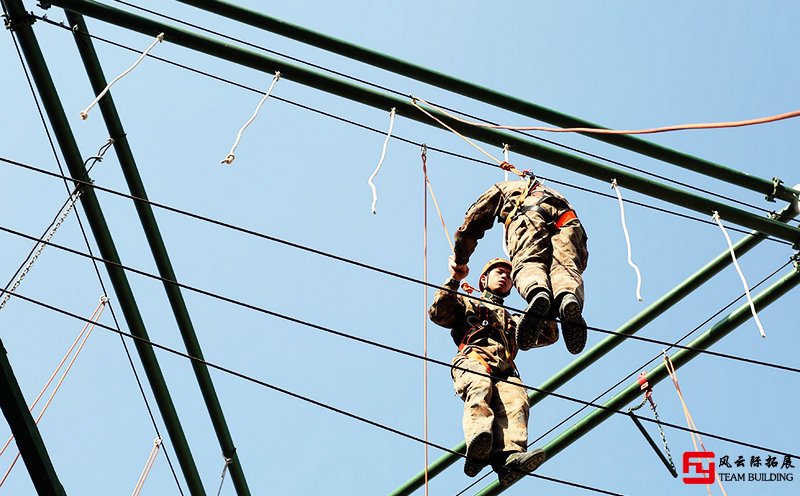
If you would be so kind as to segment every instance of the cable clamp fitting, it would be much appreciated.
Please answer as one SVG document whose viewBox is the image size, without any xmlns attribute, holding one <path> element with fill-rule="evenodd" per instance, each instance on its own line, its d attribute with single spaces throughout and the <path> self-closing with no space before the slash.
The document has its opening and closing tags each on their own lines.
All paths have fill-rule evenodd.
<svg viewBox="0 0 800 496">
<path fill-rule="evenodd" d="M 652 406 L 655 407 L 655 404 L 652 398 L 652 388 L 649 384 L 646 373 L 643 370 L 637 378 L 637 381 L 640 386 L 640 390 L 644 392 L 645 399 L 649 401 Z"/>
<path fill-rule="evenodd" d="M 25 25 L 32 26 L 37 19 L 33 12 L 26 12 L 26 15 L 20 18 L 12 19 L 7 15 L 5 15 L 4 26 L 9 30 L 14 31 L 17 26 L 23 26 Z"/>
<path fill-rule="evenodd" d="M 773 188 L 772 192 L 765 197 L 766 200 L 770 202 L 774 202 L 783 181 L 777 177 L 773 177 L 772 180 Z"/>
<path fill-rule="evenodd" d="M 40 0 L 37 4 L 37 6 L 45 10 L 50 8 L 51 6 L 52 8 L 52 3 L 46 0 Z"/>
</svg>

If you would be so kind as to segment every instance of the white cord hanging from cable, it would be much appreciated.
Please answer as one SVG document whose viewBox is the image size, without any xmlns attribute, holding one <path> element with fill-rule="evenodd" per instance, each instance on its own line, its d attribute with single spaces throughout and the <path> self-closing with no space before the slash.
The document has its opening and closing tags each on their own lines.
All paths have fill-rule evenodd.
<svg viewBox="0 0 800 496">
<path fill-rule="evenodd" d="M 377 192 L 376 187 L 372 181 L 378 173 L 383 162 L 387 151 L 388 143 L 392 133 L 396 112 L 396 108 L 392 108 L 390 112 L 390 122 L 388 132 L 383 144 L 382 150 L 379 161 L 374 171 L 367 181 L 372 191 L 372 195 L 373 199 L 371 207 L 372 213 L 376 215 Z"/>
<path fill-rule="evenodd" d="M 713 211 L 712 218 L 720 228 L 726 240 L 733 263 L 737 271 L 743 285 L 747 300 L 760 334 L 762 338 L 766 338 L 766 335 L 760 320 L 758 316 L 749 290 L 749 286 L 739 264 L 733 248 L 732 242 L 726 230 L 721 222 L 721 219 L 717 211 Z"/>
<path fill-rule="evenodd" d="M 505 143 L 503 143 L 503 150 L 504 162 L 509 163 L 509 145 Z M 508 181 L 508 171 L 504 169 L 504 181 Z"/>
<path fill-rule="evenodd" d="M 612 189 L 614 189 L 616 193 L 620 209 L 620 213 L 621 221 L 627 248 L 627 264 L 634 269 L 637 277 L 636 296 L 638 301 L 643 301 L 641 294 L 642 279 L 640 269 L 632 260 L 632 251 L 630 238 L 626 223 L 626 219 L 624 209 L 624 205 L 619 187 L 615 178 L 613 179 L 611 185 Z"/>
<path fill-rule="evenodd" d="M 224 164 L 231 165 L 235 159 L 234 152 L 238 146 L 244 131 L 255 119 L 261 108 L 270 95 L 274 87 L 282 75 L 279 71 L 276 71 L 274 76 L 268 89 L 258 104 L 253 114 L 240 129 L 232 146 L 228 154 L 220 163 Z"/>
<path fill-rule="evenodd" d="M 65 220 L 81 195 L 81 190 L 77 189 L 70 197 L 63 209 L 61 214 L 43 239 L 39 242 L 35 252 L 28 260 L 13 283 L 0 301 L 0 310 L 6 305 L 12 294 L 16 290 L 39 257 L 56 232 Z"/>
<path fill-rule="evenodd" d="M 146 48 L 133 64 L 110 82 L 107 85 L 97 96 L 84 110 L 79 113 L 82 120 L 88 119 L 88 113 L 110 89 L 116 82 L 129 73 L 138 65 L 155 45 L 163 41 L 164 37 L 164 33 L 160 33 L 147 49 Z"/>
<path fill-rule="evenodd" d="M 216 496 L 220 496 L 221 494 L 225 479 L 229 467 L 232 463 L 234 459 L 225 457 L 225 463 L 222 472 L 221 477 L 221 481 Z"/>
<path fill-rule="evenodd" d="M 136 486 L 131 496 L 139 496 L 145 482 L 154 463 L 162 444 L 162 440 L 160 437 L 156 437 L 153 442 L 153 446 Z"/>
</svg>

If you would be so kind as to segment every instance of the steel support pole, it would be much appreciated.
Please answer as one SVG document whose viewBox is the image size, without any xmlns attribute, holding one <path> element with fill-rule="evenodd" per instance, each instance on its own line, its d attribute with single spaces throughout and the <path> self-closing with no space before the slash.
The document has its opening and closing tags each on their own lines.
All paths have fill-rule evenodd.
<svg viewBox="0 0 800 496">
<path fill-rule="evenodd" d="M 387 111 L 396 107 L 398 114 L 429 125 L 439 126 L 423 114 L 409 101 L 367 88 L 360 87 L 296 65 L 224 43 L 88 0 L 51 0 L 50 3 L 68 10 L 152 36 L 165 32 L 165 41 L 173 43 L 270 74 L 280 70 L 283 78 Z M 451 121 L 451 125 L 464 135 L 498 147 L 503 143 L 511 144 L 517 153 L 595 178 L 608 183 L 615 179 L 619 185 L 710 216 L 716 210 L 724 220 L 766 233 L 794 243 L 800 242 L 800 229 L 793 227 L 669 186 L 593 161 L 544 146 L 515 134 L 499 132 L 495 130 L 475 127 Z M 447 120 L 443 115 L 439 114 L 440 118 Z"/>
<path fill-rule="evenodd" d="M 38 495 L 57 496 L 65 496 L 66 493 L 59 480 L 38 429 L 26 403 L 12 368 L 8 359 L 6 350 L 0 339 L 0 406 L 7 421 L 36 491 Z"/>
<path fill-rule="evenodd" d="M 8 8 L 11 22 L 30 70 L 69 170 L 73 178 L 90 181 L 84 165 L 82 157 L 66 117 L 59 97 L 31 25 L 31 20 L 21 0 L 4 0 Z M 121 262 L 106 221 L 93 188 L 84 188 L 81 197 L 81 202 L 103 259 L 111 261 L 105 265 L 125 318 L 131 333 L 145 340 L 150 340 L 146 328 L 124 271 L 118 266 Z M 182 427 L 154 352 L 151 346 L 137 340 L 136 347 L 190 491 L 194 495 L 205 494 Z"/>
<path fill-rule="evenodd" d="M 630 403 L 642 395 L 639 383 L 635 381 L 603 405 L 586 416 L 543 447 L 549 460 L 587 433 Z M 746 303 L 719 321 L 708 330 L 687 345 L 690 349 L 681 349 L 671 358 L 676 370 L 700 354 L 701 350 L 707 349 L 752 317 L 749 305 Z M 759 312 L 795 287 L 800 283 L 800 266 L 796 264 L 792 271 L 754 298 L 753 302 Z M 652 386 L 669 376 L 666 366 L 663 362 L 647 373 L 648 382 Z M 479 492 L 476 496 L 486 496 L 499 494 L 505 490 L 496 480 Z"/>
<path fill-rule="evenodd" d="M 729 251 L 725 250 L 710 262 L 617 329 L 615 334 L 611 334 L 537 387 L 542 391 L 531 391 L 528 395 L 531 408 L 546 397 L 548 392 L 553 392 L 583 371 L 617 346 L 633 335 L 732 263 Z M 734 251 L 739 258 L 766 238 L 762 233 L 752 232 L 734 245 Z M 427 470 L 429 479 L 437 475 L 462 457 L 451 453 L 446 453 L 429 465 Z M 423 485 L 426 471 L 421 471 L 390 494 L 394 496 L 407 496 Z M 788 222 L 800 213 L 797 201 L 786 207 L 776 216 L 781 222 Z M 463 454 L 467 447 L 463 441 L 451 449 Z"/>
<path fill-rule="evenodd" d="M 243 470 L 208 369 L 205 364 L 198 361 L 191 361 L 192 366 L 225 459 L 231 461 L 228 467 L 237 495 L 242 496 L 250 494 Z M 114 139 L 114 147 L 131 195 L 146 200 L 148 197 L 129 144 L 124 128 L 110 92 L 99 101 L 99 106 L 108 130 L 110 137 Z M 67 11 L 67 19 L 74 34 L 75 41 L 95 94 L 99 94 L 106 86 L 107 82 L 83 18 L 77 14 Z M 178 281 L 176 276 L 154 214 L 150 205 L 144 202 L 136 201 L 134 203 L 157 267 L 159 275 L 167 281 Z M 179 286 L 164 281 L 165 290 L 187 351 L 192 356 L 202 361 L 204 356 Z"/>
<path fill-rule="evenodd" d="M 183 3 L 307 44 L 413 79 L 507 110 L 560 127 L 579 127 L 602 128 L 602 126 L 484 87 L 336 38 L 248 9 L 219 0 L 177 0 Z M 588 137 L 602 141 L 715 178 L 773 197 L 791 201 L 792 191 L 782 185 L 681 152 L 629 135 L 608 135 L 584 133 Z"/>
</svg>

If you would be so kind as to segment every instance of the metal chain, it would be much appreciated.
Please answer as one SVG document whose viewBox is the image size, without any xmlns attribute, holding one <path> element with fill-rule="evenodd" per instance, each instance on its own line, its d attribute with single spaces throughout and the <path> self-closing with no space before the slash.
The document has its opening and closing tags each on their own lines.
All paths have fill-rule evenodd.
<svg viewBox="0 0 800 496">
<path fill-rule="evenodd" d="M 655 403 L 651 403 L 651 408 L 654 414 L 654 416 L 662 441 L 668 460 L 673 470 L 675 470 L 675 466 L 668 446 L 664 431 L 657 412 Z"/>
</svg>

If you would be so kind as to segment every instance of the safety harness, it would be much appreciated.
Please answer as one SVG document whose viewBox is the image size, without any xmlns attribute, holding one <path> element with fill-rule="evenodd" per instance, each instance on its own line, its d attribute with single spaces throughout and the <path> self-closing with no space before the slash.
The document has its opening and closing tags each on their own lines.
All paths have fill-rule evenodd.
<svg viewBox="0 0 800 496">
<path fill-rule="evenodd" d="M 468 316 L 468 322 L 472 325 L 465 333 L 458 345 L 459 352 L 479 362 L 490 375 L 506 377 L 520 377 L 513 359 L 516 352 L 516 342 L 513 340 L 509 342 L 506 332 L 510 320 L 507 311 L 503 310 L 503 327 L 498 327 L 496 323 L 490 323 L 489 316 L 489 308 L 480 305 L 477 315 Z M 480 346 L 473 343 L 480 338 L 487 338 L 499 335 L 505 350 L 506 355 L 505 359 L 511 364 L 511 368 L 504 371 L 494 370 L 481 353 L 474 349 Z M 475 323 L 469 321 L 474 319 Z"/>
<path fill-rule="evenodd" d="M 545 221 L 546 228 L 552 233 L 557 231 L 570 220 L 577 218 L 575 211 L 570 208 L 556 218 L 553 218 L 547 210 L 542 207 L 542 204 L 549 203 L 555 206 L 562 205 L 568 208 L 568 204 L 563 200 L 543 190 L 541 198 L 534 205 L 522 205 L 529 195 L 539 184 L 538 180 L 528 177 L 526 180 L 526 186 L 517 200 L 513 209 L 506 218 L 505 227 L 507 229 L 511 222 L 520 216 L 529 212 L 533 212 L 539 214 Z"/>
</svg>

